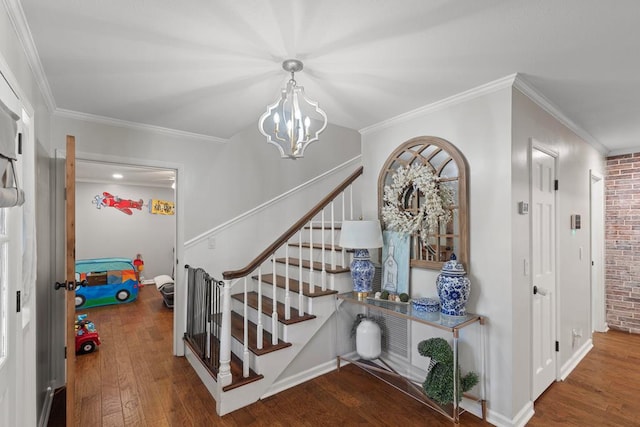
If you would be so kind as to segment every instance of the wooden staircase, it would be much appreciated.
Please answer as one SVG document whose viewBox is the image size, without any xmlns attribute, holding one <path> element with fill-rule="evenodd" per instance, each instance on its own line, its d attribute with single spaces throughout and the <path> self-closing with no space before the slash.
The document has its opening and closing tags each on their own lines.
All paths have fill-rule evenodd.
<svg viewBox="0 0 640 427">
<path fill-rule="evenodd" d="M 187 339 L 186 354 L 192 365 L 216 400 L 218 414 L 223 415 L 252 403 L 269 394 L 276 381 L 320 330 L 331 327 L 328 321 L 336 310 L 335 294 L 352 289 L 349 268 L 344 266 L 349 260 L 349 255 L 334 243 L 339 239 L 340 223 L 334 220 L 334 204 L 336 199 L 345 200 L 344 192 L 362 172 L 360 168 L 326 197 L 246 267 L 240 270 L 223 272 L 224 285 L 221 289 L 221 308 L 212 317 L 211 340 L 217 344 L 210 357 L 219 359 L 219 369 L 210 369 L 201 361 Z M 344 204 L 340 206 L 343 216 L 346 208 Z"/>
</svg>

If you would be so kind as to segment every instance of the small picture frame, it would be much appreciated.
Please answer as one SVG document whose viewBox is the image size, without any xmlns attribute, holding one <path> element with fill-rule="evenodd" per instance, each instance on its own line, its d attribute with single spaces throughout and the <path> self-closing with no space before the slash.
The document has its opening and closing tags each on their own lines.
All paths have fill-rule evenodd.
<svg viewBox="0 0 640 427">
<path fill-rule="evenodd" d="M 382 265 L 382 271 L 381 290 L 398 295 L 404 293 L 409 294 L 409 274 L 410 240 L 410 235 L 406 234 L 402 234 L 394 231 L 384 230 L 383 232 Z"/>
</svg>

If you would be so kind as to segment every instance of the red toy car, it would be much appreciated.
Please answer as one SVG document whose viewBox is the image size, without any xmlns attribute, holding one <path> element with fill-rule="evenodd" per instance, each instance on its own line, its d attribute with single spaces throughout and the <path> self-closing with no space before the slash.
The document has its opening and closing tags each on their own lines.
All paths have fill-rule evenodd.
<svg viewBox="0 0 640 427">
<path fill-rule="evenodd" d="M 75 351 L 80 354 L 84 354 L 93 352 L 101 342 L 97 331 L 93 322 L 86 319 L 87 315 L 85 314 L 77 315 L 77 319 L 75 323 L 75 329 L 76 333 L 75 340 Z"/>
</svg>

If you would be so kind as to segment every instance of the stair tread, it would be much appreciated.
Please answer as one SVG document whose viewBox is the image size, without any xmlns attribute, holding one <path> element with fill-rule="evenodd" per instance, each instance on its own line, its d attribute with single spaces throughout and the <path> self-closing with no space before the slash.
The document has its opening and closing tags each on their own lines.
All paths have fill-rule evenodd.
<svg viewBox="0 0 640 427">
<path fill-rule="evenodd" d="M 347 272 L 351 271 L 349 267 L 345 267 L 338 265 L 334 268 L 332 268 L 331 264 L 325 263 L 325 272 L 333 274 Z M 300 259 L 296 258 L 289 257 L 289 265 L 296 266 L 300 266 Z M 314 271 L 322 271 L 322 263 L 317 261 L 313 261 L 313 267 Z M 307 260 L 302 260 L 302 267 L 310 270 L 310 262 Z M 282 257 L 283 258 L 277 258 L 276 262 L 284 264 L 286 263 L 286 258 Z"/>
<path fill-rule="evenodd" d="M 250 368 L 249 371 L 249 375 L 246 379 L 243 376 L 242 362 L 235 354 L 231 353 L 230 370 L 232 379 L 231 383 L 223 388 L 224 391 L 228 391 L 233 389 L 259 380 L 264 378 L 263 374 L 258 374 Z M 216 353 L 211 355 L 212 358 L 219 359 L 219 354 L 220 346 L 218 338 L 211 333 L 210 338 L 212 342 L 211 349 Z M 205 368 L 211 375 L 215 379 L 217 380 L 218 373 L 217 369 L 212 366 L 207 362 L 201 360 L 201 362 Z M 199 351 L 194 343 L 189 339 L 185 338 L 184 341 L 192 350 L 198 359 L 201 359 L 197 355 Z"/>
<path fill-rule="evenodd" d="M 249 371 L 249 376 L 246 378 L 243 377 L 243 365 L 241 359 L 235 355 L 236 354 L 231 353 L 231 359 L 230 366 L 231 370 L 232 380 L 231 384 L 223 387 L 223 391 L 229 391 L 236 388 L 259 380 L 264 378 L 263 374 L 258 374 L 251 369 Z"/>
<path fill-rule="evenodd" d="M 277 301 L 276 309 L 278 314 L 278 321 L 283 324 L 288 325 L 297 323 L 315 318 L 315 315 L 305 314 L 300 317 L 298 309 L 291 307 L 291 318 L 288 320 L 285 319 L 285 305 Z M 264 314 L 271 315 L 273 311 L 273 300 L 270 298 L 263 295 L 262 298 L 262 311 Z M 249 292 L 247 295 L 247 302 L 250 307 L 257 309 L 258 307 L 258 294 L 255 292 Z M 232 298 L 244 303 L 244 294 L 242 293 L 232 295 Z"/>
<path fill-rule="evenodd" d="M 324 291 L 317 286 L 312 294 L 310 291 L 310 284 L 306 282 L 302 282 L 303 291 L 303 295 L 313 298 L 323 296 L 337 294 L 337 291 L 328 289 Z M 289 288 L 291 292 L 300 293 L 300 284 L 298 280 L 289 277 Z M 276 275 L 276 286 L 285 290 L 286 286 L 286 277 L 280 275 Z M 273 285 L 273 274 L 263 274 L 261 277 L 263 282 L 269 284 Z M 253 279 L 257 280 L 259 276 L 253 276 Z"/>
<path fill-rule="evenodd" d="M 278 344 L 274 345 L 271 343 L 272 337 L 271 333 L 265 330 L 263 332 L 263 344 L 262 349 L 257 349 L 257 325 L 249 320 L 248 323 L 249 328 L 248 333 L 248 339 L 249 343 L 248 347 L 250 351 L 257 355 L 262 355 L 291 346 L 292 345 L 279 339 Z M 240 342 L 244 344 L 244 317 L 235 312 L 231 312 L 231 332 L 233 337 Z"/>
<path fill-rule="evenodd" d="M 306 229 L 322 230 L 322 226 L 321 222 L 320 224 L 315 223 L 311 226 L 307 225 L 303 228 Z M 341 224 L 340 224 L 335 223 L 333 229 L 336 230 L 341 230 Z M 324 229 L 326 231 L 331 231 L 331 227 L 330 224 L 325 224 Z"/>
<path fill-rule="evenodd" d="M 320 243 L 313 243 L 313 245 L 312 245 L 308 242 L 302 242 L 301 247 L 307 249 L 311 248 L 316 249 L 323 249 L 322 244 Z M 343 248 L 337 245 L 332 245 L 328 243 L 325 242 L 324 249 L 325 250 L 331 250 L 333 249 L 337 251 L 341 251 L 342 249 Z M 291 247 L 298 247 L 300 243 L 289 243 L 288 245 Z M 347 251 L 351 251 L 349 250 L 347 249 Z"/>
</svg>

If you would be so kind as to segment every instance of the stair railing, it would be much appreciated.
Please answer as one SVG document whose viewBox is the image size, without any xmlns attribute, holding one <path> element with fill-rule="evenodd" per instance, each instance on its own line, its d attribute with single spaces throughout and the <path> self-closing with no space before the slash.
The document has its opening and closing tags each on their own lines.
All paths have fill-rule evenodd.
<svg viewBox="0 0 640 427">
<path fill-rule="evenodd" d="M 291 314 L 289 280 L 289 248 L 291 240 L 297 235 L 299 282 L 299 291 L 298 311 L 301 316 L 305 314 L 305 302 L 303 292 L 303 235 L 305 227 L 309 227 L 309 293 L 315 293 L 314 271 L 317 271 L 314 262 L 314 248 L 313 241 L 314 219 L 320 214 L 322 237 L 320 245 L 315 247 L 321 249 L 322 254 L 321 265 L 321 289 L 326 291 L 325 236 L 325 208 L 330 208 L 331 251 L 331 268 L 335 269 L 337 264 L 336 258 L 339 251 L 343 267 L 346 263 L 346 250 L 336 247 L 335 237 L 336 225 L 334 211 L 336 200 L 341 201 L 342 221 L 353 219 L 353 182 L 362 175 L 364 169 L 360 167 L 341 183 L 242 269 L 223 272 L 224 285 L 222 289 L 222 310 L 220 334 L 220 358 L 218 376 L 219 387 L 224 387 L 232 382 L 230 365 L 231 355 L 231 291 L 237 282 L 244 278 L 244 322 L 243 377 L 249 377 L 249 357 L 247 333 L 248 329 L 247 301 L 247 282 L 253 273 L 257 272 L 258 315 L 256 348 L 261 349 L 263 340 L 262 307 L 262 275 L 263 265 L 268 262 L 272 263 L 272 293 L 273 309 L 271 317 L 272 329 L 272 344 L 278 344 L 278 331 L 276 257 L 277 253 L 284 247 L 285 265 L 285 319 L 289 319 Z M 308 314 L 312 314 L 312 307 L 309 302 Z M 349 205 L 347 210 L 345 204 Z"/>
</svg>

